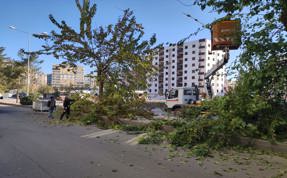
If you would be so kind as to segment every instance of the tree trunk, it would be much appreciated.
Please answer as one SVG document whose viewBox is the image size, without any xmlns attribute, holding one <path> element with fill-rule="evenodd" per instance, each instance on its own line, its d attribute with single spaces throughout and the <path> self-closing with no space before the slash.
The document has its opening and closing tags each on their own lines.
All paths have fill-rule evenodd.
<svg viewBox="0 0 287 178">
<path fill-rule="evenodd" d="M 99 89 L 99 100 L 101 101 L 103 97 L 104 82 L 104 77 L 101 69 L 98 69 L 97 78 Z"/>
<path fill-rule="evenodd" d="M 19 101 L 19 92 L 17 88 L 16 93 L 16 103 L 20 102 Z"/>
<path fill-rule="evenodd" d="M 104 81 L 101 79 L 99 82 L 99 100 L 101 101 L 103 97 L 103 91 L 104 85 Z"/>
</svg>

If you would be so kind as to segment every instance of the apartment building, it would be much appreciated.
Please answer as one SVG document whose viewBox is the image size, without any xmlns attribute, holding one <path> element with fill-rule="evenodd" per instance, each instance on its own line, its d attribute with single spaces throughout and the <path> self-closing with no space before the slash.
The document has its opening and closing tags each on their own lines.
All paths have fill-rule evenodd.
<svg viewBox="0 0 287 178">
<path fill-rule="evenodd" d="M 87 88 L 90 89 L 94 89 L 96 86 L 96 79 L 94 75 L 94 77 L 89 75 L 85 75 L 87 76 L 84 76 L 84 86 L 87 90 Z"/>
<path fill-rule="evenodd" d="M 68 65 L 65 65 L 62 64 L 58 65 L 53 65 L 52 70 L 52 86 L 55 88 L 61 89 L 70 88 L 83 88 L 84 86 L 84 71 L 83 67 L 78 66 L 76 67 L 72 67 Z"/>
<path fill-rule="evenodd" d="M 148 93 L 152 96 L 160 95 L 164 95 L 166 91 L 176 87 L 188 87 L 197 86 L 199 89 L 199 91 L 202 96 L 207 94 L 205 81 L 204 76 L 210 69 L 220 61 L 223 60 L 224 52 L 219 50 L 217 51 L 211 51 L 211 41 L 207 39 L 199 39 L 201 40 L 186 42 L 180 45 L 172 44 L 161 49 L 158 52 L 153 59 L 153 65 L 158 68 L 158 74 L 148 80 L 149 86 Z M 213 77 L 211 84 L 214 96 L 219 95 L 223 95 L 225 90 L 224 90 L 226 78 L 225 66 L 217 72 Z"/>
<path fill-rule="evenodd" d="M 51 86 L 52 84 L 52 74 L 47 74 L 47 85 Z"/>
</svg>

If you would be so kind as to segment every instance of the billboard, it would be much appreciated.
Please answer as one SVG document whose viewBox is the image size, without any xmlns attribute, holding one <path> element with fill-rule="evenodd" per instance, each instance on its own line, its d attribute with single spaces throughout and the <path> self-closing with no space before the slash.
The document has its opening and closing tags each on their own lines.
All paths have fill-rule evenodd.
<svg viewBox="0 0 287 178">
<path fill-rule="evenodd" d="M 226 47 L 228 47 L 230 49 L 238 49 L 241 44 L 241 27 L 240 20 L 222 20 L 224 21 L 219 21 L 212 24 L 211 28 L 212 42 L 212 50 L 222 50 Z"/>
</svg>

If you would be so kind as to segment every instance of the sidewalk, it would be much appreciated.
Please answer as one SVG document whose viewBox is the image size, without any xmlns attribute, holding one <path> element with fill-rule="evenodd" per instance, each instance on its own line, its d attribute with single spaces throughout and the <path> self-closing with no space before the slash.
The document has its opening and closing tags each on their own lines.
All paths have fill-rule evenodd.
<svg viewBox="0 0 287 178">
<path fill-rule="evenodd" d="M 30 105 L 22 105 L 21 106 L 20 101 L 19 99 L 17 104 L 16 101 L 16 99 L 14 98 L 3 98 L 5 99 L 0 99 L 0 104 L 6 105 L 10 105 L 22 107 L 33 107 Z"/>
</svg>

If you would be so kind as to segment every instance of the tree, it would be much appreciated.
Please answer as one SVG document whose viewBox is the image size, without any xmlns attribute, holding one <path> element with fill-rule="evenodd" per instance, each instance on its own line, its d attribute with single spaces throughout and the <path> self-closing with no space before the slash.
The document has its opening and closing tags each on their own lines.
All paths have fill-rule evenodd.
<svg viewBox="0 0 287 178">
<path fill-rule="evenodd" d="M 15 89 L 17 90 L 16 97 L 16 102 L 18 102 L 19 96 L 19 88 L 20 90 L 23 86 L 23 80 L 25 77 L 25 66 L 24 66 L 22 61 L 17 61 L 9 59 L 6 62 L 2 72 L 4 77 L 3 79 L 5 79 L 2 81 L 5 81 L 6 89 Z"/>
<path fill-rule="evenodd" d="M 241 19 L 242 25 L 242 52 L 239 57 L 239 61 L 235 67 L 240 73 L 240 78 L 247 77 L 248 84 L 245 82 L 252 91 L 256 92 L 270 101 L 274 101 L 279 103 L 286 102 L 287 90 L 287 14 L 287 4 L 286 0 L 267 0 L 263 1 L 259 0 L 252 0 L 248 1 L 244 0 L 231 0 L 227 1 L 213 0 L 195 0 L 194 4 L 198 5 L 203 9 L 209 6 L 219 13 L 227 14 L 224 18 L 237 18 Z"/>
<path fill-rule="evenodd" d="M 205 10 L 207 6 L 211 7 L 220 14 L 225 14 L 225 19 L 241 19 L 242 25 L 242 38 L 241 53 L 234 67 L 239 71 L 239 76 L 237 84 L 234 90 L 227 97 L 230 103 L 224 109 L 230 112 L 234 118 L 240 118 L 247 123 L 254 124 L 261 133 L 272 138 L 281 132 L 285 134 L 287 129 L 287 122 L 286 118 L 287 112 L 287 1 L 285 0 L 231 0 L 226 1 L 216 0 L 195 0 L 194 4 L 198 5 Z"/>
<path fill-rule="evenodd" d="M 4 49 L 5 50 L 3 47 L 0 47 L 0 77 L 1 81 L 4 81 L 3 79 L 4 79 L 3 71 L 5 60 L 7 59 L 4 53 Z M 3 84 L 3 82 L 0 84 L 0 92 L 3 92 L 5 89 L 5 84 Z"/>
<path fill-rule="evenodd" d="M 37 84 L 37 78 L 34 77 L 39 73 L 40 69 L 40 64 L 44 63 L 43 62 L 43 60 L 39 59 L 39 56 L 35 53 L 29 53 L 24 51 L 24 49 L 20 49 L 18 52 L 18 55 L 20 59 L 23 66 L 26 66 L 26 71 L 25 69 L 24 73 L 27 77 L 28 73 L 27 67 L 28 65 L 28 57 L 29 59 L 29 65 L 30 71 L 29 69 L 30 81 L 30 90 L 33 91 L 39 87 Z"/>
<path fill-rule="evenodd" d="M 78 31 L 67 25 L 65 21 L 58 22 L 52 15 L 49 15 L 50 20 L 61 32 L 51 31 L 50 35 L 38 34 L 34 34 L 35 37 L 45 40 L 47 43 L 43 45 L 43 49 L 38 51 L 39 54 L 52 54 L 57 58 L 64 58 L 67 63 L 74 64 L 78 62 L 89 66 L 94 69 L 93 72 L 97 74 L 97 82 L 99 86 L 99 94 L 100 100 L 103 96 L 105 85 L 116 86 L 130 86 L 125 89 L 135 89 L 138 83 L 143 84 L 146 80 L 148 74 L 152 73 L 152 55 L 153 49 L 152 47 L 156 41 L 155 34 L 150 39 L 146 40 L 143 39 L 144 31 L 142 25 L 136 22 L 136 19 L 131 10 L 124 10 L 123 14 L 114 25 L 111 24 L 105 27 L 102 26 L 96 27 L 93 24 L 94 17 L 96 13 L 96 4 L 90 5 L 90 0 L 83 0 L 82 5 L 79 0 L 76 0 L 76 4 L 80 14 L 80 23 Z"/>
</svg>

